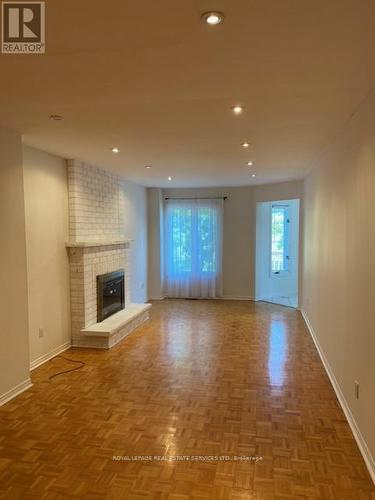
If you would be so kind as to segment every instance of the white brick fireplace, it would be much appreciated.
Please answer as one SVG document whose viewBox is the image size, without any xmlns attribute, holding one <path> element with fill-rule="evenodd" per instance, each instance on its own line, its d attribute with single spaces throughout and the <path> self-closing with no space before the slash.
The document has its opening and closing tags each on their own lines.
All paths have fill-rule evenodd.
<svg viewBox="0 0 375 500">
<path fill-rule="evenodd" d="M 69 207 L 69 230 L 70 240 L 67 244 L 70 255 L 72 335 L 72 346 L 84 347 L 109 348 L 117 343 L 143 322 L 148 319 L 150 304 L 131 304 L 129 286 L 131 275 L 129 254 L 131 242 L 124 233 L 124 203 L 121 177 L 75 160 L 69 160 L 68 165 Z M 125 309 L 97 324 L 97 276 L 118 270 L 125 269 Z"/>
</svg>

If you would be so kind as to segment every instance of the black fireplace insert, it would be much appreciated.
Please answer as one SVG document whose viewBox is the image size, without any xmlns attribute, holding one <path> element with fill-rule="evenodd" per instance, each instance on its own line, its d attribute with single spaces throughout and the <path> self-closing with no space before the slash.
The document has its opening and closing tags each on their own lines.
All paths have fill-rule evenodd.
<svg viewBox="0 0 375 500">
<path fill-rule="evenodd" d="M 119 311 L 125 308 L 125 273 L 123 269 L 113 272 L 97 276 L 97 322 L 100 322 Z"/>
</svg>

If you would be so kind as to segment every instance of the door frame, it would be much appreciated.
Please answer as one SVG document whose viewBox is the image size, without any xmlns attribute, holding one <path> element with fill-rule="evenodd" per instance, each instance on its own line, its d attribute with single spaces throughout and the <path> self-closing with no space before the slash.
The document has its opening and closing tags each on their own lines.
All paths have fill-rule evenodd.
<svg viewBox="0 0 375 500">
<path fill-rule="evenodd" d="M 297 308 L 298 310 L 301 302 L 301 276 L 302 254 L 302 229 L 301 208 L 302 202 L 301 198 L 297 198 L 264 200 L 256 202 L 256 209 L 255 246 L 255 294 L 254 301 L 267 301 L 270 297 L 266 295 L 264 291 L 266 287 L 262 285 L 262 277 L 266 280 L 266 274 L 269 280 L 279 280 L 279 275 L 273 275 L 271 268 L 271 235 L 272 227 L 271 223 L 272 213 L 272 205 L 290 204 L 292 202 L 298 202 L 296 207 L 298 218 L 296 241 L 296 247 L 297 261 L 295 269 L 297 294 Z M 265 265 L 264 251 L 264 241 L 267 237 L 267 260 Z M 265 237 L 265 233 L 269 228 L 269 234 Z M 265 266 L 268 268 L 265 270 Z"/>
</svg>

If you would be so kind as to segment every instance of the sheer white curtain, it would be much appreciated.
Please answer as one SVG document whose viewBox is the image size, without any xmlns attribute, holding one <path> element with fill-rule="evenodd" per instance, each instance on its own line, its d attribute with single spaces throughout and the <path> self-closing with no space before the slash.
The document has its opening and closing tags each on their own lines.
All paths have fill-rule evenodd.
<svg viewBox="0 0 375 500">
<path fill-rule="evenodd" d="M 165 212 L 165 292 L 167 297 L 181 297 L 212 298 L 222 296 L 222 244 L 223 222 L 223 199 L 206 199 L 182 200 L 170 199 L 166 201 Z"/>
</svg>

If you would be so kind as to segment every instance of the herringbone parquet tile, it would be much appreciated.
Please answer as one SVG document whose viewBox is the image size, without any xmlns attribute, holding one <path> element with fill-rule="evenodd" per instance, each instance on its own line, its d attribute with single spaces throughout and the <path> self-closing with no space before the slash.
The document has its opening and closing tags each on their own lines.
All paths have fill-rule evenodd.
<svg viewBox="0 0 375 500">
<path fill-rule="evenodd" d="M 57 357 L 32 373 L 34 387 L 0 409 L 0 496 L 11 500 L 84 498 L 89 499 L 154 499 L 177 500 L 199 499 L 304 500 L 374 500 L 374 489 L 349 427 L 299 313 L 293 310 L 268 304 L 228 301 L 193 301 L 171 300 L 154 304 L 151 320 L 110 351 L 70 349 L 63 355 L 86 363 L 83 369 L 50 379 L 50 375 L 72 367 L 70 362 Z M 178 461 L 144 460 L 145 456 L 218 456 L 219 460 L 194 460 Z M 113 456 L 144 456 L 142 461 L 113 460 Z M 257 461 L 234 460 L 235 456 L 258 457 Z"/>
</svg>

